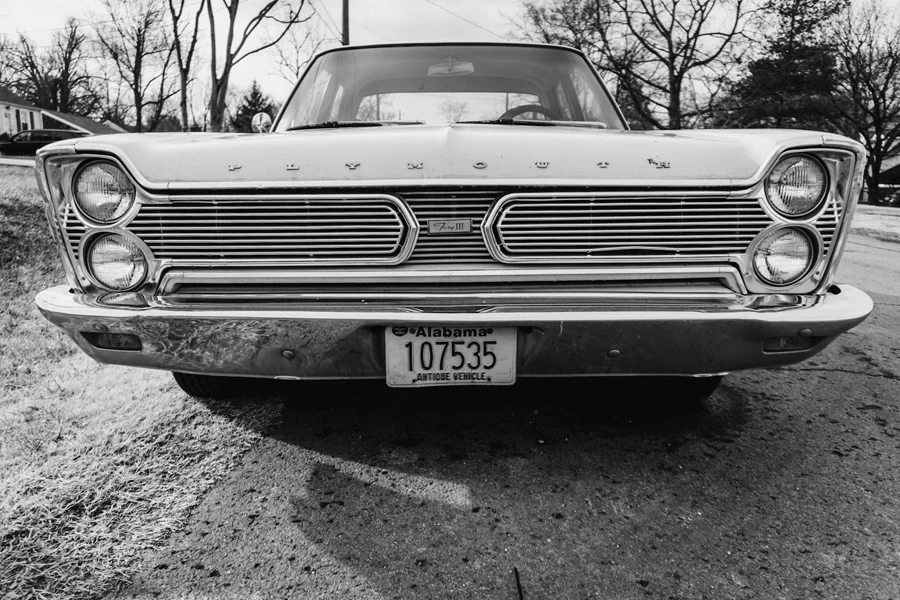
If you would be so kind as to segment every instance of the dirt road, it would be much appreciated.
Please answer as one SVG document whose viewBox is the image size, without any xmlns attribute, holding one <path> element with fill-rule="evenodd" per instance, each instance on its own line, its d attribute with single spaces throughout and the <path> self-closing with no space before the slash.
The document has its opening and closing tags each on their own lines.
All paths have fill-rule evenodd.
<svg viewBox="0 0 900 600">
<path fill-rule="evenodd" d="M 877 304 L 869 320 L 811 361 L 789 368 L 733 374 L 707 403 L 695 411 L 676 411 L 654 398 L 638 397 L 628 385 L 613 387 L 603 381 L 529 383 L 504 390 L 389 392 L 378 383 L 291 387 L 282 425 L 247 454 L 239 467 L 209 494 L 167 548 L 147 556 L 142 576 L 121 597 L 196 598 L 542 599 L 547 598 L 895 598 L 900 596 L 900 284 L 900 245 L 852 236 L 838 279 L 867 289 Z"/>
</svg>

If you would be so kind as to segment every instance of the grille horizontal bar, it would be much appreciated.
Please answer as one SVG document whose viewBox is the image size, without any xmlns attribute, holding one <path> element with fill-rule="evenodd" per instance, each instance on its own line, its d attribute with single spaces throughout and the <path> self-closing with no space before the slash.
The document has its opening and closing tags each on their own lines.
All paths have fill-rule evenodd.
<svg viewBox="0 0 900 600">
<path fill-rule="evenodd" d="M 502 259 L 514 262 L 535 260 L 576 261 L 616 257 L 657 255 L 663 257 L 721 255 L 744 252 L 754 237 L 772 222 L 756 199 L 731 199 L 723 197 L 621 198 L 585 195 L 535 196 L 506 197 L 492 216 L 490 230 Z"/>
<path fill-rule="evenodd" d="M 392 264 L 401 261 L 407 254 L 413 231 L 403 205 L 388 196 L 301 197 L 234 199 L 195 199 L 166 204 L 144 204 L 129 226 L 129 230 L 142 239 L 158 259 L 244 261 L 286 259 L 293 264 L 357 264 L 361 262 Z"/>
</svg>

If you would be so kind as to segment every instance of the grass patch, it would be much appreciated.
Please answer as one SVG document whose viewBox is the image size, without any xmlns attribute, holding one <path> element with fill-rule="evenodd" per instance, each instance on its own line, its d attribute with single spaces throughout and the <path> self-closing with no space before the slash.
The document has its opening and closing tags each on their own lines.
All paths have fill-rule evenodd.
<svg viewBox="0 0 900 600">
<path fill-rule="evenodd" d="M 181 528 L 189 510 L 218 478 L 228 472 L 246 449 L 276 420 L 281 408 L 276 403 L 248 400 L 226 402 L 197 402 L 180 393 L 167 373 L 98 364 L 82 354 L 66 335 L 44 320 L 32 301 L 39 290 L 65 282 L 56 249 L 52 245 L 32 169 L 0 166 L 0 421 L 0 598 L 93 598 L 127 583 L 142 552 L 161 544 L 171 532 Z"/>
</svg>

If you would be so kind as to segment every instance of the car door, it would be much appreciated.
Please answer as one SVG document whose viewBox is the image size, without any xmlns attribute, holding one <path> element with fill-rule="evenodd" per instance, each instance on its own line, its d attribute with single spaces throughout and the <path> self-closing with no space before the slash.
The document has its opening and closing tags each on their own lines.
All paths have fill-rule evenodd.
<svg viewBox="0 0 900 600">
<path fill-rule="evenodd" d="M 35 154 L 37 150 L 51 142 L 57 139 L 53 136 L 52 132 L 40 130 L 31 130 L 31 138 L 28 144 L 28 155 Z"/>
<path fill-rule="evenodd" d="M 29 153 L 29 145 L 31 141 L 31 131 L 24 131 L 17 134 L 11 138 L 10 143 L 6 150 L 6 153 L 12 155 L 25 155 Z"/>
</svg>

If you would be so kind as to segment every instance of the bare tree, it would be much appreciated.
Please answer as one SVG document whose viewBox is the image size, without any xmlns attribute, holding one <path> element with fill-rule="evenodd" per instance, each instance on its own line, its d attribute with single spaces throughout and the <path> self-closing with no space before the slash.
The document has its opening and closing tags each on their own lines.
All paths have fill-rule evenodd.
<svg viewBox="0 0 900 600">
<path fill-rule="evenodd" d="M 12 44 L 9 39 L 4 36 L 0 35 L 0 87 L 10 87 L 14 78 L 12 64 Z"/>
<path fill-rule="evenodd" d="M 291 28 L 283 40 L 274 47 L 277 57 L 278 75 L 293 85 L 297 82 L 309 63 L 322 46 L 328 41 L 321 34 L 321 28 L 316 26 L 310 21 L 306 21 L 302 29 L 295 27 Z"/>
<path fill-rule="evenodd" d="M 240 0 L 221 0 L 227 11 L 226 39 L 220 68 L 217 58 L 220 51 L 217 45 L 217 32 L 214 13 L 211 0 L 206 4 L 210 27 L 210 45 L 211 91 L 209 101 L 209 124 L 212 131 L 222 131 L 224 126 L 225 109 L 231 72 L 234 67 L 247 57 L 276 45 L 294 25 L 307 21 L 310 17 L 300 18 L 306 0 L 300 0 L 292 4 L 290 0 L 267 0 L 254 16 L 248 20 L 242 31 L 236 32 Z M 259 44 L 251 49 L 247 48 L 248 41 L 264 23 L 274 23 L 278 25 L 279 33 L 273 38 Z M 277 13 L 283 7 L 285 14 L 283 18 L 278 17 Z M 297 4 L 296 10 L 292 5 Z"/>
<path fill-rule="evenodd" d="M 848 8 L 844 18 L 838 20 L 832 34 L 839 62 L 838 84 L 840 95 L 836 103 L 843 116 L 865 146 L 869 156 L 865 177 L 869 197 L 872 202 L 880 202 L 880 173 L 885 159 L 900 154 L 900 26 L 896 13 L 890 16 L 877 0 L 869 0 L 865 4 Z"/>
<path fill-rule="evenodd" d="M 120 126 L 126 126 L 129 121 L 129 102 L 122 96 L 126 92 L 121 84 L 115 67 L 108 61 L 102 60 L 97 63 L 97 69 L 95 74 L 97 83 L 96 88 L 100 104 L 99 111 L 99 120 L 104 121 L 108 120 Z"/>
<path fill-rule="evenodd" d="M 152 130 L 163 119 L 165 102 L 176 93 L 171 83 L 170 68 L 174 47 L 169 42 L 164 27 L 164 8 L 160 0 L 103 0 L 106 11 L 103 24 L 97 27 L 97 41 L 103 53 L 113 64 L 120 79 L 128 89 L 132 98 L 136 131 Z M 150 108 L 145 128 L 144 110 Z"/>
<path fill-rule="evenodd" d="M 397 120 L 399 117 L 399 112 L 393 110 L 393 94 L 377 94 L 364 97 L 359 104 L 355 118 L 364 121 L 384 121 Z"/>
<path fill-rule="evenodd" d="M 89 44 L 88 36 L 80 28 L 77 20 L 70 18 L 63 29 L 55 33 L 51 44 L 45 48 L 38 47 L 26 36 L 20 34 L 18 44 L 11 44 L 3 53 L 9 60 L 9 83 L 17 93 L 38 107 L 83 116 L 93 113 L 100 103 L 94 89 L 94 78 L 90 71 L 89 57 L 85 54 Z"/>
<path fill-rule="evenodd" d="M 696 90 L 688 89 L 694 79 L 713 84 L 729 62 L 729 54 L 755 11 L 748 0 L 554 0 L 548 4 L 527 0 L 525 4 L 526 21 L 522 31 L 527 38 L 575 46 L 585 52 L 599 68 L 616 78 L 616 94 L 626 112 L 650 127 L 680 129 L 701 111 L 696 106 L 689 110 L 686 106 Z M 707 93 L 716 94 L 719 85 L 714 85 Z"/>
<path fill-rule="evenodd" d="M 206 0 L 200 0 L 190 22 L 186 19 L 185 10 L 186 0 L 167 0 L 172 30 L 172 43 L 174 48 L 180 80 L 180 115 L 182 131 L 188 131 L 190 124 L 188 118 L 188 107 L 189 85 L 191 81 L 191 68 L 199 36 L 199 22 Z"/>
<path fill-rule="evenodd" d="M 449 123 L 455 123 L 462 120 L 467 110 L 467 104 L 465 101 L 455 100 L 448 98 L 440 104 L 440 110 L 442 114 Z"/>
</svg>

